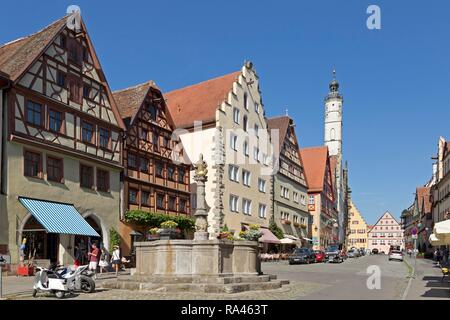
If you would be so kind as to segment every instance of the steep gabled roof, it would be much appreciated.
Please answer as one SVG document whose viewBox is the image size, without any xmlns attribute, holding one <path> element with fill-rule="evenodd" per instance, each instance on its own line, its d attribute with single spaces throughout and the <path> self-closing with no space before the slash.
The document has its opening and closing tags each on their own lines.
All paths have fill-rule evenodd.
<svg viewBox="0 0 450 320">
<path fill-rule="evenodd" d="M 113 91 L 113 96 L 119 110 L 121 117 L 125 119 L 129 118 L 134 119 L 134 118 L 145 99 L 149 91 L 152 87 L 159 90 L 155 85 L 154 81 L 151 80 L 144 83 L 127 88 L 119 90 Z"/>
<path fill-rule="evenodd" d="M 416 193 L 418 204 L 419 210 L 421 213 L 423 208 L 423 214 L 430 214 L 431 212 L 431 201 L 430 197 L 431 193 L 431 188 L 429 187 L 419 187 L 416 189 Z"/>
<path fill-rule="evenodd" d="M 322 192 L 324 184 L 324 179 L 326 175 L 326 169 L 328 158 L 328 147 L 324 146 L 319 147 L 315 147 L 307 148 L 300 149 L 300 152 L 304 167 L 304 168 L 308 183 L 308 192 Z"/>
<path fill-rule="evenodd" d="M 10 42 L 5 44 L 0 47 L 0 71 L 8 74 L 11 80 L 15 81 L 23 74 L 33 61 L 37 59 L 43 51 L 54 39 L 61 30 L 65 27 L 68 16 L 65 16 L 39 31 L 33 34 Z"/>
<path fill-rule="evenodd" d="M 223 76 L 169 92 L 165 94 L 168 107 L 176 128 L 187 128 L 192 127 L 195 121 L 201 121 L 205 124 L 215 121 L 216 111 L 223 101 L 227 100 L 228 94 L 232 90 L 233 84 L 238 78 L 242 71 L 238 71 Z"/>
<path fill-rule="evenodd" d="M 267 121 L 268 129 L 271 130 L 279 130 L 279 147 L 281 151 L 285 138 L 287 134 L 287 130 L 292 119 L 287 116 L 279 116 L 277 117 L 273 117 L 268 119 Z"/>
</svg>

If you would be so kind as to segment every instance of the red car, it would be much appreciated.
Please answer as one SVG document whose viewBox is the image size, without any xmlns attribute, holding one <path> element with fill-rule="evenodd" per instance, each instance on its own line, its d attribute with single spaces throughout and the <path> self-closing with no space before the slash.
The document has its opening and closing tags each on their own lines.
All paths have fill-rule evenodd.
<svg viewBox="0 0 450 320">
<path fill-rule="evenodd" d="M 326 258 L 325 252 L 318 250 L 316 250 L 314 251 L 315 255 L 315 261 L 316 263 L 321 262 L 325 262 L 325 256 Z"/>
</svg>

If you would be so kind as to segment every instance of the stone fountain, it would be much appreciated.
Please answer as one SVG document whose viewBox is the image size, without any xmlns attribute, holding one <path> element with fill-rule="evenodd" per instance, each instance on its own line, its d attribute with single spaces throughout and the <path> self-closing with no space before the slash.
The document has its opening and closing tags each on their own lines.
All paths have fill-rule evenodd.
<svg viewBox="0 0 450 320">
<path fill-rule="evenodd" d="M 194 215 L 196 231 L 193 240 L 162 240 L 135 243 L 136 253 L 136 269 L 132 276 L 113 281 L 106 281 L 101 285 L 111 288 L 153 290 L 169 292 L 189 291 L 206 292 L 229 293 L 251 290 L 262 290 L 279 288 L 287 281 L 278 281 L 274 276 L 262 275 L 260 268 L 259 250 L 257 241 L 237 241 L 213 239 L 209 240 L 207 215 L 205 199 L 205 183 L 207 179 L 207 165 L 201 154 L 199 161 L 194 165 L 195 171 L 194 179 L 197 183 L 197 208 Z"/>
</svg>

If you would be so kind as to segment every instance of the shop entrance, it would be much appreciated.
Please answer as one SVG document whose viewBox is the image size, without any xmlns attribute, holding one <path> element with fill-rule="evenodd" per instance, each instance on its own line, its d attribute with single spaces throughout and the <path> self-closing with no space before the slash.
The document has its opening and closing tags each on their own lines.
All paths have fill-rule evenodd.
<svg viewBox="0 0 450 320">
<path fill-rule="evenodd" d="M 83 265 L 88 264 L 88 252 L 90 252 L 92 243 L 96 243 L 98 247 L 103 248 L 103 237 L 101 227 L 97 223 L 92 217 L 89 216 L 85 219 L 91 227 L 101 236 L 99 237 L 92 237 L 77 235 L 75 237 L 75 259 L 79 260 L 80 264 Z"/>
<path fill-rule="evenodd" d="M 58 260 L 59 240 L 59 234 L 47 233 L 40 223 L 32 216 L 31 216 L 26 223 L 22 232 L 22 242 L 26 237 L 26 244 L 24 252 L 25 256 L 25 260 L 34 260 L 41 259 L 50 260 L 50 262 L 55 262 Z"/>
</svg>

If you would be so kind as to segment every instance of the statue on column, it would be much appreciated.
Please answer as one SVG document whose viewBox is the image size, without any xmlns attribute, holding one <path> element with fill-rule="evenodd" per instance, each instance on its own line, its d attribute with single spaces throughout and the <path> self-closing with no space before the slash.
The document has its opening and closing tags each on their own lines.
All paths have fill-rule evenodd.
<svg viewBox="0 0 450 320">
<path fill-rule="evenodd" d="M 208 215 L 206 211 L 205 190 L 205 183 L 207 180 L 207 174 L 208 172 L 207 167 L 207 163 L 203 159 L 203 154 L 200 154 L 199 161 L 193 165 L 195 170 L 194 180 L 197 182 L 197 207 L 196 211 L 194 215 L 196 221 L 195 222 L 196 231 L 194 234 L 194 240 L 208 240 L 209 236 L 208 231 L 208 221 L 207 219 Z"/>
</svg>

